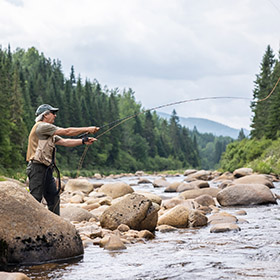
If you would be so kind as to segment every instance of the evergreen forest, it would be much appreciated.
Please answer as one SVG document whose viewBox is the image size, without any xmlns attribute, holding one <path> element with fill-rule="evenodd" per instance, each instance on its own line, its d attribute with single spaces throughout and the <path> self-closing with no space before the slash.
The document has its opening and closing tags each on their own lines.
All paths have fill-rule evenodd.
<svg viewBox="0 0 280 280">
<path fill-rule="evenodd" d="M 276 56 L 270 45 L 268 45 L 263 56 L 260 66 L 260 73 L 256 75 L 255 84 L 253 91 L 253 100 L 251 104 L 252 115 L 251 132 L 250 139 L 245 139 L 231 143 L 227 146 L 226 151 L 222 156 L 220 163 L 222 170 L 232 171 L 237 168 L 244 167 L 251 167 L 255 171 L 263 173 L 271 173 L 280 174 L 280 60 L 279 62 L 280 52 Z"/>
<path fill-rule="evenodd" d="M 55 123 L 59 127 L 99 126 L 102 128 L 99 133 L 101 134 L 109 128 L 111 124 L 116 125 L 115 121 L 132 115 L 136 116 L 105 133 L 89 148 L 83 162 L 82 169 L 102 173 L 127 172 L 133 172 L 137 170 L 153 171 L 174 170 L 189 168 L 216 168 L 221 156 L 232 139 L 228 137 L 216 137 L 211 134 L 201 134 L 196 130 L 192 131 L 180 125 L 178 117 L 174 109 L 169 121 L 161 118 L 155 112 L 146 109 L 136 100 L 132 89 L 109 89 L 101 84 L 96 80 L 83 79 L 80 75 L 76 76 L 74 68 L 72 65 L 68 78 L 64 75 L 60 61 L 47 58 L 34 47 L 25 50 L 19 48 L 12 52 L 9 46 L 7 49 L 0 48 L 0 125 L 0 170 L 2 174 L 12 174 L 17 170 L 24 170 L 26 164 L 25 157 L 29 132 L 34 124 L 35 112 L 39 105 L 46 103 L 59 108 Z M 79 146 L 74 148 L 58 147 L 57 154 L 57 166 L 70 175 L 74 175 L 86 146 Z"/>
</svg>

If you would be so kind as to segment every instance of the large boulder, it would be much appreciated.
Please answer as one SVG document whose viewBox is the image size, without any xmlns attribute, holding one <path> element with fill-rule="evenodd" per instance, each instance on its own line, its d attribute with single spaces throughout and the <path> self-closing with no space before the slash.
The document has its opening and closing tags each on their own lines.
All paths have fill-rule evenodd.
<svg viewBox="0 0 280 280">
<path fill-rule="evenodd" d="M 245 205 L 255 205 L 262 204 L 277 203 L 275 197 L 271 191 L 267 186 L 260 184 L 239 184 L 237 185 L 230 186 L 220 191 L 217 195 L 217 199 L 221 206 Z"/>
<path fill-rule="evenodd" d="M 12 182 L 0 182 L 0 248 L 0 265 L 11 264 L 29 264 L 52 261 L 79 256 L 83 254 L 83 247 L 81 239 L 74 226 L 69 222 L 49 211 L 43 205 L 39 203 L 24 189 L 17 184 Z"/>
<path fill-rule="evenodd" d="M 237 179 L 232 182 L 232 184 L 261 184 L 265 185 L 270 188 L 274 188 L 274 185 L 271 179 L 265 175 L 261 174 L 251 174 L 253 175 L 244 176 Z"/>
<path fill-rule="evenodd" d="M 103 228 L 111 229 L 112 230 L 116 229 L 119 225 L 124 224 L 128 226 L 132 229 L 138 230 L 142 230 L 146 229 L 154 232 L 157 223 L 158 217 L 158 212 L 159 208 L 158 204 L 152 202 L 144 196 L 140 194 L 134 193 L 133 194 L 129 194 L 124 197 L 119 201 L 108 208 L 103 212 L 100 218 L 100 223 Z"/>
<path fill-rule="evenodd" d="M 102 186 L 99 190 L 99 192 L 105 193 L 107 195 L 113 198 L 114 199 L 125 195 L 134 192 L 133 188 L 126 183 L 122 182 L 118 182 L 114 183 L 107 183 Z"/>
<path fill-rule="evenodd" d="M 82 192 L 87 194 L 91 192 L 92 191 L 94 187 L 92 183 L 85 179 L 69 179 L 65 186 L 65 191 L 73 192 L 78 191 L 82 191 Z"/>
</svg>

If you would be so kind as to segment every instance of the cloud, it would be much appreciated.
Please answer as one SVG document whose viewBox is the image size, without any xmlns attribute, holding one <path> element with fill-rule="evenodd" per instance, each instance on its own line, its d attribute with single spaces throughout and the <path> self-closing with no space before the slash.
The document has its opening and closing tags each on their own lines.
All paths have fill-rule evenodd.
<svg viewBox="0 0 280 280">
<path fill-rule="evenodd" d="M 73 64 L 77 73 L 81 74 L 82 78 L 97 79 L 103 86 L 123 88 L 131 87 L 135 92 L 136 98 L 147 108 L 188 98 L 210 96 L 240 96 L 251 97 L 255 76 L 259 71 L 259 67 L 265 48 L 269 44 L 277 51 L 279 43 L 279 13 L 269 1 L 255 0 L 203 0 L 199 1 L 183 0 L 79 0 L 47 0 L 1 0 L 0 5 L 0 32 L 2 47 L 11 44 L 12 49 L 18 47 L 26 48 L 34 46 L 48 57 L 61 59 L 66 76 Z M 249 104 L 239 101 L 226 102 L 218 101 L 214 102 L 199 102 L 176 107 L 178 114 L 189 117 L 204 117 L 237 127 L 249 128 L 251 115 Z"/>
</svg>

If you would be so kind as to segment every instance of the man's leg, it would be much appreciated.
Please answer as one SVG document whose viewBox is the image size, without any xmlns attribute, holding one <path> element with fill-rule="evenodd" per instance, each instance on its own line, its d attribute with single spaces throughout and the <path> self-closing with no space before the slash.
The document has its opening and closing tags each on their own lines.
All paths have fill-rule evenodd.
<svg viewBox="0 0 280 280">
<path fill-rule="evenodd" d="M 56 182 L 53 176 L 53 173 L 51 169 L 49 169 L 47 170 L 46 181 L 46 186 L 44 194 L 44 196 L 46 200 L 48 205 L 48 209 L 58 215 L 60 215 L 60 196 L 58 192 L 57 194 L 57 189 Z"/>
<path fill-rule="evenodd" d="M 29 189 L 32 196 L 39 202 L 41 202 L 43 195 L 44 186 L 44 182 L 45 172 L 47 167 L 44 165 L 43 164 L 29 163 L 27 167 L 27 174 L 29 178 Z"/>
</svg>

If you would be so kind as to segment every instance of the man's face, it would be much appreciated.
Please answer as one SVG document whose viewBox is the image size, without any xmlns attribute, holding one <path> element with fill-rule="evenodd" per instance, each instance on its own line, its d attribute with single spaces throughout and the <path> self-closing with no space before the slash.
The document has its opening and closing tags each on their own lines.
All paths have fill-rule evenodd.
<svg viewBox="0 0 280 280">
<path fill-rule="evenodd" d="M 51 112 L 45 115 L 44 116 L 44 121 L 48 123 L 53 124 L 55 120 L 56 116 L 56 113 L 55 112 Z"/>
</svg>

